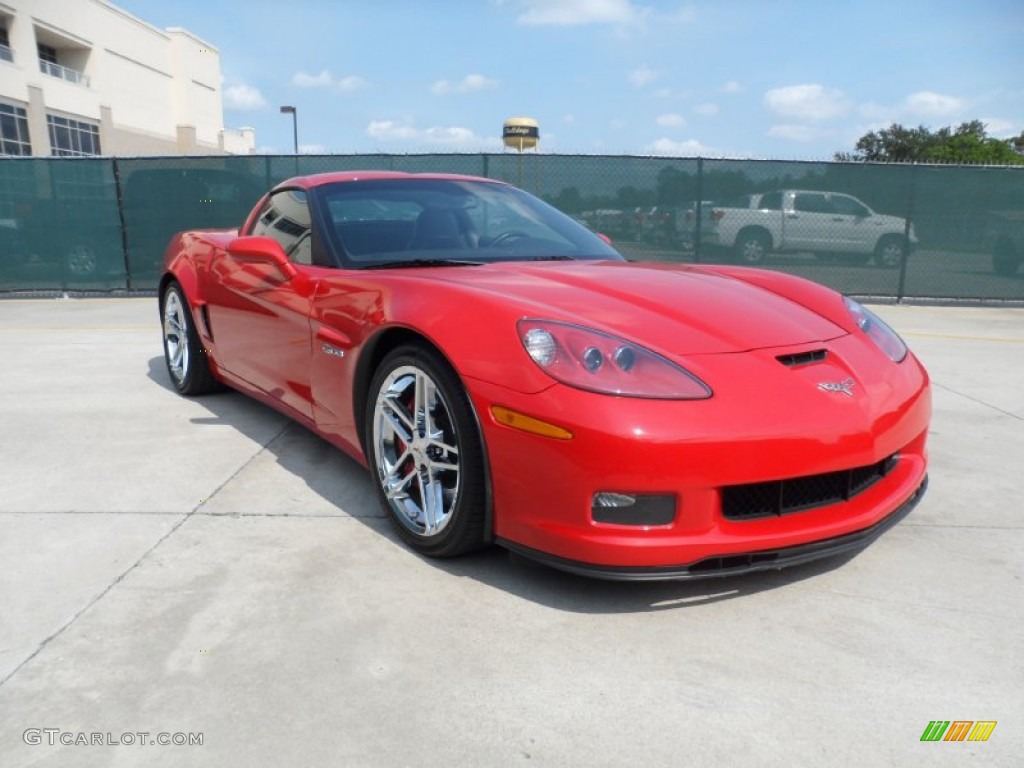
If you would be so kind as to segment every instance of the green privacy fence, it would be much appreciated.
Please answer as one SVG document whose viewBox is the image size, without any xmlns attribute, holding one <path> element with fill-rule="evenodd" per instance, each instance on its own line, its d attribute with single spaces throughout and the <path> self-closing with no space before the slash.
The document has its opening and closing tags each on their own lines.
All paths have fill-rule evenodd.
<svg viewBox="0 0 1024 768">
<path fill-rule="evenodd" d="M 102 290 L 155 288 L 167 240 L 181 229 L 238 227 L 265 189 L 291 176 L 338 170 L 386 170 L 458 173 L 501 179 L 528 189 L 595 230 L 608 234 L 627 258 L 685 263 L 743 263 L 799 274 L 855 295 L 875 297 L 1024 300 L 1024 167 L 937 166 L 504 153 L 500 154 L 229 156 L 146 158 L 6 158 L 0 161 L 0 292 L 27 290 Z"/>
</svg>

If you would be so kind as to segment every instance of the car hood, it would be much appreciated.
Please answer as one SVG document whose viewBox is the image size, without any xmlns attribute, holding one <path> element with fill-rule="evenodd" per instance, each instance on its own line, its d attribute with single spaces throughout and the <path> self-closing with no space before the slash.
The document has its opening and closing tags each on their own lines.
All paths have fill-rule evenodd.
<svg viewBox="0 0 1024 768">
<path fill-rule="evenodd" d="M 473 292 L 492 293 L 500 304 L 517 310 L 521 315 L 570 322 L 608 332 L 667 353 L 679 355 L 719 354 L 820 342 L 846 335 L 846 330 L 804 306 L 761 287 L 699 267 L 602 261 L 579 262 L 497 263 L 476 267 L 445 267 L 431 271 L 435 279 L 456 283 Z"/>
</svg>

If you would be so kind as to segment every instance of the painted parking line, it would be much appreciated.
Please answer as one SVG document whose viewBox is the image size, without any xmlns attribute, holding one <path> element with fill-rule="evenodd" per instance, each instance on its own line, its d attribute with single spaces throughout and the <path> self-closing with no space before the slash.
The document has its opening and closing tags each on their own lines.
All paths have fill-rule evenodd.
<svg viewBox="0 0 1024 768">
<path fill-rule="evenodd" d="M 0 332 L 58 332 L 62 333 L 75 332 L 122 331 L 126 332 L 159 330 L 161 324 L 157 323 L 152 324 L 127 326 L 87 327 L 80 326 L 68 327 L 0 327 Z"/>
</svg>

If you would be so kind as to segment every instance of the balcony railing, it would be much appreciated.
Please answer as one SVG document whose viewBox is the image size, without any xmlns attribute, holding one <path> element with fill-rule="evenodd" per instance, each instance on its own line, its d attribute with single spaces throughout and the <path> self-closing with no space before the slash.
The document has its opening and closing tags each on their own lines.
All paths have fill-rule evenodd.
<svg viewBox="0 0 1024 768">
<path fill-rule="evenodd" d="M 90 83 L 89 76 L 77 70 L 64 66 L 43 60 L 40 60 L 40 70 L 44 73 L 67 81 L 82 86 L 89 87 Z"/>
<path fill-rule="evenodd" d="M 11 48 L 6 45 L 0 44 L 0 60 L 8 61 L 13 63 L 13 52 Z"/>
</svg>

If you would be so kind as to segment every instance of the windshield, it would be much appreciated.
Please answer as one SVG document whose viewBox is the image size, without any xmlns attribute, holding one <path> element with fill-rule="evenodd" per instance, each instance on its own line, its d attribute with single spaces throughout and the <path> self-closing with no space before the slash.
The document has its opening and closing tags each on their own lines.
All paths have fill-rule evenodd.
<svg viewBox="0 0 1024 768">
<path fill-rule="evenodd" d="M 442 179 L 388 179 L 342 182 L 315 188 L 316 203 L 328 234 L 326 238 L 344 266 L 355 268 L 483 263 L 520 260 L 603 259 L 624 260 L 618 252 L 581 224 L 522 190 L 496 183 Z"/>
</svg>

